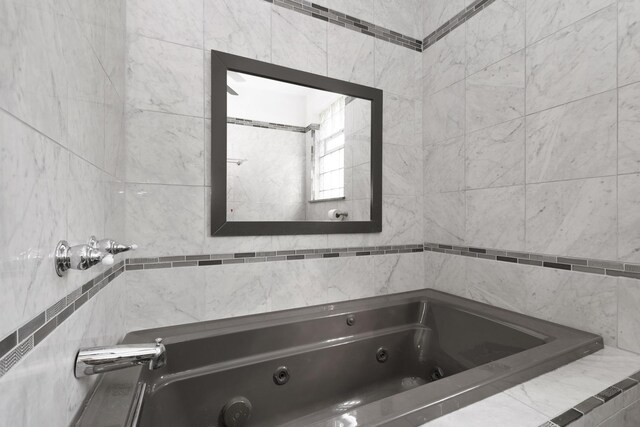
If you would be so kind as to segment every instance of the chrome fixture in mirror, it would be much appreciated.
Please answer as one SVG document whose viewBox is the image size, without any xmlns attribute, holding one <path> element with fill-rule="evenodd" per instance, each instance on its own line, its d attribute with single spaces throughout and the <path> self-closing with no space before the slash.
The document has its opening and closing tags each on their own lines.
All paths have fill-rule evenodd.
<svg viewBox="0 0 640 427">
<path fill-rule="evenodd" d="M 212 50 L 212 201 L 212 232 L 213 236 L 303 234 L 360 233 L 380 232 L 382 227 L 382 91 L 377 89 Z"/>
</svg>

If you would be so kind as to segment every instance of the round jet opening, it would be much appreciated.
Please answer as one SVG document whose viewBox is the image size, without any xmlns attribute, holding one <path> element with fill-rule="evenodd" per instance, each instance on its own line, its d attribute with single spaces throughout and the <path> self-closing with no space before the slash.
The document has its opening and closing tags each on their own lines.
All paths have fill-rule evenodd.
<svg viewBox="0 0 640 427">
<path fill-rule="evenodd" d="M 388 360 L 389 356 L 387 349 L 383 347 L 382 347 L 378 349 L 376 354 L 376 358 L 379 363 L 384 363 Z"/>
<path fill-rule="evenodd" d="M 282 366 L 278 368 L 277 368 L 273 375 L 273 378 L 276 385 L 282 385 L 286 384 L 289 380 L 290 379 L 290 375 L 288 370 L 286 366 Z"/>
<path fill-rule="evenodd" d="M 225 404 L 221 412 L 220 417 L 222 422 L 221 424 L 226 427 L 241 427 L 246 426 L 252 412 L 252 406 L 250 402 L 247 398 L 240 396 L 231 399 Z"/>
</svg>

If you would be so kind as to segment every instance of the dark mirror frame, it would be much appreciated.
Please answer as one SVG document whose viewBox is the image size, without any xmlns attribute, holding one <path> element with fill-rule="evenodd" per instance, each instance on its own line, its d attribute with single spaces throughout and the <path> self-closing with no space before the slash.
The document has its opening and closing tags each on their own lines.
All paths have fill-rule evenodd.
<svg viewBox="0 0 640 427">
<path fill-rule="evenodd" d="M 263 62 L 218 51 L 211 50 L 211 97 L 212 101 L 211 134 L 212 195 L 211 200 L 211 228 L 212 236 L 294 235 L 308 234 L 374 233 L 382 231 L 382 151 L 383 92 L 378 89 Z M 371 101 L 371 192 L 370 221 L 227 221 L 227 162 L 227 71 L 239 72 L 364 99 Z"/>
</svg>

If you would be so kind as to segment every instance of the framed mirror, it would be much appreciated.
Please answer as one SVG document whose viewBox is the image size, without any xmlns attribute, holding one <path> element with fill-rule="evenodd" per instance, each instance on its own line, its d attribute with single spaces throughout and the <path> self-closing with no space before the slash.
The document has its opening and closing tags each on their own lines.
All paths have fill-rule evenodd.
<svg viewBox="0 0 640 427">
<path fill-rule="evenodd" d="M 383 95 L 381 90 L 212 50 L 211 95 L 212 99 L 211 136 L 212 191 L 211 206 L 212 236 L 281 235 L 353 233 L 373 233 L 382 231 L 382 133 Z"/>
</svg>

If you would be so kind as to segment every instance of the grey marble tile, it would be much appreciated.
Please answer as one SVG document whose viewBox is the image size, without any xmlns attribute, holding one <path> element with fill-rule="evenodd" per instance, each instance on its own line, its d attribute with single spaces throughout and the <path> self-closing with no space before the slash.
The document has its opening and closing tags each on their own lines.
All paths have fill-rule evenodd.
<svg viewBox="0 0 640 427">
<path fill-rule="evenodd" d="M 207 268 L 196 267 L 174 268 L 130 271 L 126 273 L 127 296 L 125 306 L 127 330 L 136 330 L 160 327 L 195 322 L 204 320 L 205 298 L 204 276 Z"/>
<path fill-rule="evenodd" d="M 423 92 L 425 96 L 430 95 L 449 86 L 454 83 L 463 80 L 465 76 L 466 62 L 465 43 L 466 37 L 465 26 L 460 26 L 423 52 L 422 57 Z"/>
<path fill-rule="evenodd" d="M 128 65 L 127 72 L 127 102 L 130 107 L 137 109 L 172 113 L 199 117 L 203 117 L 203 55 L 202 50 L 178 45 L 141 36 L 131 36 L 129 43 Z"/>
<path fill-rule="evenodd" d="M 119 95 L 111 83 L 107 82 L 105 87 L 104 124 L 104 168 L 107 173 L 120 179 L 125 179 L 125 174 L 126 153 L 125 144 L 125 131 L 124 98 Z"/>
<path fill-rule="evenodd" d="M 149 185 L 127 184 L 126 191 L 126 199 L 127 221 L 126 228 L 128 238 L 140 246 L 135 256 L 150 256 L 184 254 L 201 254 L 202 250 L 205 222 L 204 195 L 203 187 L 172 186 L 166 185 Z M 163 230 L 162 234 L 157 232 Z"/>
<path fill-rule="evenodd" d="M 375 257 L 373 265 L 373 274 L 375 285 L 375 289 L 382 289 L 389 293 L 395 293 L 416 290 L 424 288 L 424 270 L 423 253 L 411 253 L 409 254 L 388 254 L 383 256 Z"/>
<path fill-rule="evenodd" d="M 524 116 L 525 92 L 524 71 L 525 63 L 524 50 L 523 50 L 467 78 L 466 83 L 466 127 L 468 132 L 487 127 Z"/>
<path fill-rule="evenodd" d="M 640 81 L 640 4 L 634 0 L 618 0 L 618 84 L 620 86 Z"/>
<path fill-rule="evenodd" d="M 422 0 L 374 0 L 374 24 L 417 39 L 422 39 L 424 36 L 422 28 Z"/>
<path fill-rule="evenodd" d="M 525 0 L 497 0 L 465 23 L 467 36 L 466 45 L 467 65 L 465 74 L 470 75 L 519 51 L 525 47 Z"/>
<path fill-rule="evenodd" d="M 618 89 L 618 173 L 627 173 L 640 172 L 640 145 L 637 140 L 640 138 L 640 84 L 634 84 Z"/>
<path fill-rule="evenodd" d="M 375 87 L 394 94 L 413 99 L 419 98 L 421 93 L 420 87 L 421 87 L 420 73 L 421 67 L 421 53 L 379 39 L 375 39 Z"/>
<path fill-rule="evenodd" d="M 329 302 L 336 302 L 385 294 L 388 293 L 384 282 L 374 280 L 374 267 L 375 257 L 342 257 L 340 258 L 332 258 L 326 260 L 329 281 L 328 294 Z"/>
<path fill-rule="evenodd" d="M 640 342 L 637 337 L 640 336 L 640 320 L 637 315 L 640 302 L 640 290 L 636 279 L 618 278 L 618 294 L 617 307 L 618 311 L 617 340 L 619 348 L 638 353 L 640 352 Z"/>
<path fill-rule="evenodd" d="M 536 1 L 527 3 L 526 15 L 527 35 L 527 44 L 530 44 L 554 33 L 559 30 L 572 24 L 616 2 L 612 0 L 551 0 L 542 2 Z"/>
<path fill-rule="evenodd" d="M 433 32 L 464 9 L 467 5 L 464 0 L 424 0 L 423 5 L 423 37 L 425 37 Z"/>
<path fill-rule="evenodd" d="M 426 251 L 424 255 L 425 287 L 439 290 L 463 297 L 468 298 L 466 274 L 467 263 L 468 259 L 466 257 L 456 256 L 434 252 Z"/>
<path fill-rule="evenodd" d="M 614 88 L 616 84 L 616 7 L 612 6 L 559 31 L 527 48 L 526 72 L 527 90 L 527 113 L 532 113 Z"/>
<path fill-rule="evenodd" d="M 3 1 L 0 5 L 0 25 L 3 42 L 0 59 L 0 107 L 62 144 L 66 144 L 67 124 L 67 71 L 62 53 L 67 39 L 64 29 L 70 30 L 76 27 L 72 19 L 33 7 L 24 7 L 16 2 Z"/>
<path fill-rule="evenodd" d="M 125 100 L 126 57 L 127 53 L 126 30 L 126 5 L 124 0 L 115 0 L 107 3 L 106 11 L 105 48 L 102 64 L 107 75 L 115 90 L 121 99 Z"/>
<path fill-rule="evenodd" d="M 465 174 L 466 188 L 483 188 L 523 184 L 525 172 L 525 130 L 524 119 L 518 119 L 466 135 L 466 170 Z"/>
<path fill-rule="evenodd" d="M 383 194 L 416 196 L 422 194 L 422 151 L 419 147 L 385 144 L 383 146 Z M 370 166 L 366 166 L 365 172 L 370 172 Z"/>
<path fill-rule="evenodd" d="M 424 151 L 423 176 L 425 193 L 429 193 L 451 191 L 458 191 L 464 189 L 465 159 L 465 149 L 464 138 L 455 138 L 437 145 L 425 146 Z"/>
<path fill-rule="evenodd" d="M 465 237 L 465 223 L 466 219 L 465 198 L 465 192 L 447 192 L 445 193 L 433 193 L 425 194 L 424 199 L 424 241 L 431 242 L 443 242 L 455 244 L 460 244 L 464 243 Z"/>
<path fill-rule="evenodd" d="M 328 76 L 339 79 L 370 86 L 374 86 L 374 38 L 367 35 L 337 26 L 333 25 L 328 33 L 327 49 L 328 57 Z"/>
<path fill-rule="evenodd" d="M 636 402 L 626 407 L 601 423 L 598 427 L 632 427 L 640 425 L 640 402 L 636 400 Z"/>
<path fill-rule="evenodd" d="M 634 175 L 620 175 L 618 178 L 618 203 L 617 207 L 618 213 L 618 259 L 635 263 L 640 263 L 640 214 L 640 174 Z"/>
<path fill-rule="evenodd" d="M 271 20 L 272 59 L 273 63 L 321 75 L 327 75 L 327 39 L 328 23 L 324 21 L 307 16 L 291 10 L 280 7 L 272 7 Z"/>
<path fill-rule="evenodd" d="M 68 203 L 66 239 L 72 242 L 78 242 L 85 241 L 90 235 L 103 236 L 107 212 L 106 199 L 108 188 L 106 174 L 91 164 L 79 157 L 71 154 L 69 161 L 69 172 L 66 198 Z"/>
<path fill-rule="evenodd" d="M 128 0 L 126 4 L 127 16 L 127 27 L 129 32 L 139 34 L 147 37 L 195 47 L 203 47 L 203 2 L 199 0 L 184 0 L 177 3 L 170 1 L 144 0 Z"/>
<path fill-rule="evenodd" d="M 527 287 L 525 283 L 526 277 L 537 268 L 518 264 L 494 261 L 475 258 L 469 258 L 467 262 L 467 282 L 469 297 L 478 301 L 517 312 L 525 312 L 528 301 Z"/>
<path fill-rule="evenodd" d="M 385 93 L 383 99 L 383 143 L 407 146 L 422 147 L 421 137 L 422 133 L 421 121 L 422 119 L 421 102 L 413 99 L 401 97 L 390 93 Z"/>
<path fill-rule="evenodd" d="M 527 251 L 555 254 L 559 254 L 606 259 L 616 259 L 616 224 L 616 177 L 595 178 L 527 185 L 527 243 L 526 247 Z"/>
<path fill-rule="evenodd" d="M 373 0 L 351 0 L 347 1 L 341 0 L 320 0 L 315 3 L 365 21 L 373 23 L 374 19 L 374 5 Z"/>
<path fill-rule="evenodd" d="M 89 161 L 97 167 L 104 168 L 105 160 L 105 106 L 103 102 L 97 102 L 74 99 L 68 99 L 68 148 L 74 153 Z"/>
<path fill-rule="evenodd" d="M 204 0 L 204 43 L 205 49 L 213 49 L 268 62 L 271 60 L 271 17 L 272 5 L 265 1 L 242 0 Z"/>
<path fill-rule="evenodd" d="M 524 250 L 525 230 L 525 195 L 524 186 L 514 186 L 488 189 L 466 191 L 466 207 L 467 211 L 466 234 L 465 243 L 474 246 L 500 248 L 508 248 L 512 250 Z"/>
<path fill-rule="evenodd" d="M 127 147 L 126 166 L 128 182 L 165 184 L 204 185 L 204 119 L 171 114 L 134 110 L 127 115 Z"/>
<path fill-rule="evenodd" d="M 601 335 L 607 345 L 615 346 L 617 342 L 617 279 L 612 277 L 564 271 L 555 269 L 531 267 L 523 282 L 527 291 L 525 312 L 532 316 Z"/>
<path fill-rule="evenodd" d="M 304 260 L 277 262 L 268 268 L 272 269 L 274 281 L 269 296 L 271 310 L 282 310 L 328 303 L 328 290 L 329 284 L 327 271 L 328 267 L 326 260 L 320 259 Z"/>
<path fill-rule="evenodd" d="M 617 164 L 617 100 L 616 91 L 611 91 L 537 113 L 527 117 L 527 182 L 531 183 L 600 176 L 616 174 Z"/>
<path fill-rule="evenodd" d="M 423 97 L 423 118 L 422 122 L 423 132 L 423 145 L 431 145 L 446 140 L 461 136 L 465 133 L 465 82 L 461 81 L 433 94 Z"/>
</svg>

